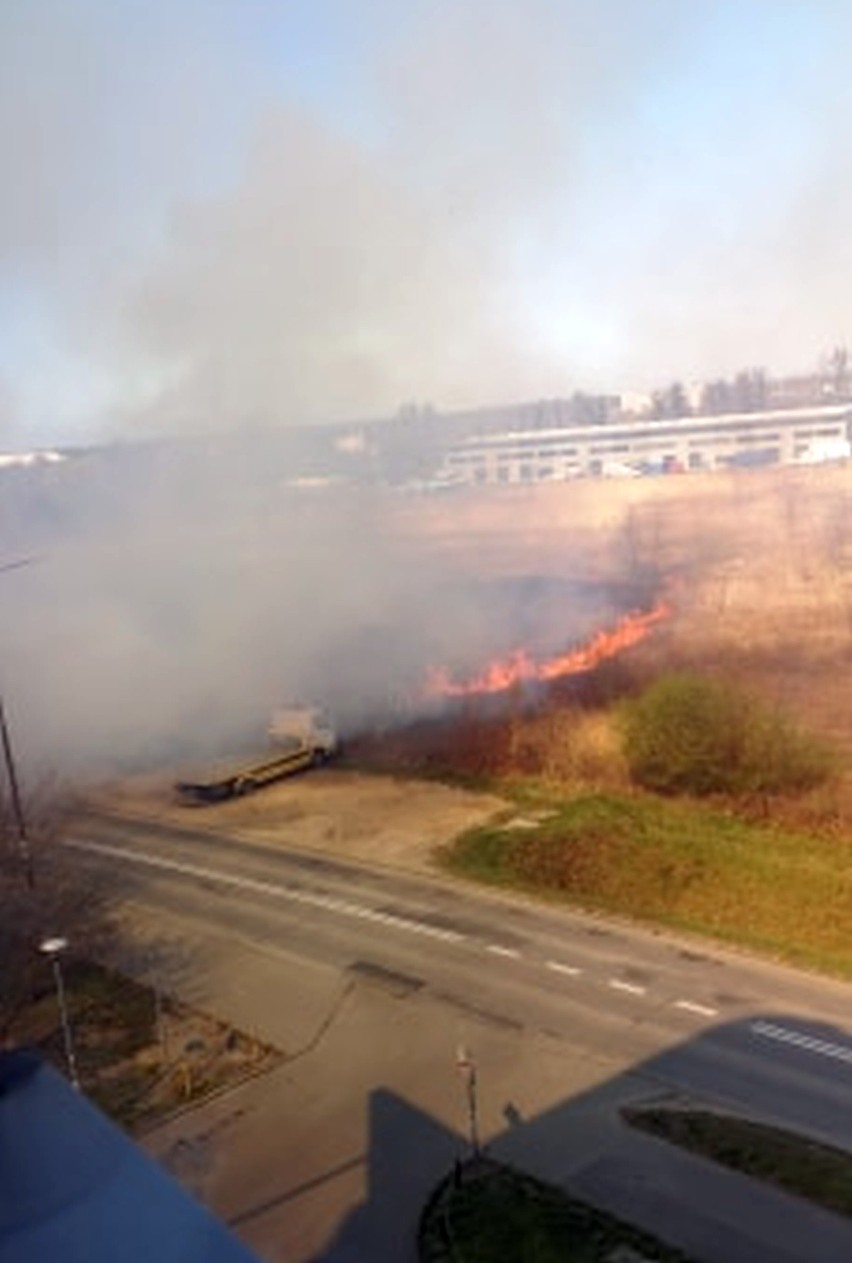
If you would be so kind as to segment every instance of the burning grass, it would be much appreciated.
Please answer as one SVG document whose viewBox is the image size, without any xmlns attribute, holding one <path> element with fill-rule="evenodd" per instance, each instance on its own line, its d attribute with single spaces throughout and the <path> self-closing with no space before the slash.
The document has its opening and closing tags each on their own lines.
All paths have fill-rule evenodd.
<svg viewBox="0 0 852 1263">
<path fill-rule="evenodd" d="M 440 861 L 454 872 L 487 882 L 567 900 L 582 906 L 705 935 L 755 949 L 798 964 L 852 978 L 852 838 L 815 836 L 765 823 L 752 823 L 723 810 L 643 796 L 611 792 L 582 795 L 570 800 L 552 800 L 549 811 L 518 822 L 515 812 L 500 823 L 466 832 L 440 854 Z"/>
<path fill-rule="evenodd" d="M 601 629 L 586 643 L 549 658 L 537 660 L 522 646 L 505 658 L 492 662 L 481 672 L 467 680 L 453 680 L 445 670 L 436 669 L 431 672 L 426 689 L 428 695 L 449 698 L 453 698 L 499 694 L 531 682 L 548 683 L 594 671 L 603 663 L 619 655 L 646 638 L 655 626 L 670 617 L 671 610 L 667 602 L 660 600 L 648 610 L 636 610 L 625 613 L 614 627 Z"/>
<path fill-rule="evenodd" d="M 576 707 L 551 707 L 541 712 L 489 717 L 473 708 L 459 713 L 453 720 L 415 723 L 404 729 L 348 743 L 344 758 L 358 768 L 393 774 L 423 776 L 475 788 L 519 793 L 530 787 L 568 788 L 595 787 L 625 788 L 629 781 L 616 723 L 610 714 Z"/>
<path fill-rule="evenodd" d="M 393 774 L 425 776 L 497 790 L 533 780 L 554 787 L 627 787 L 628 779 L 616 718 L 610 704 L 640 691 L 648 677 L 644 663 L 634 657 L 609 659 L 594 671 L 559 680 L 542 693 L 518 688 L 496 697 L 474 697 L 453 703 L 434 718 L 346 742 L 344 760 L 360 769 Z"/>
</svg>

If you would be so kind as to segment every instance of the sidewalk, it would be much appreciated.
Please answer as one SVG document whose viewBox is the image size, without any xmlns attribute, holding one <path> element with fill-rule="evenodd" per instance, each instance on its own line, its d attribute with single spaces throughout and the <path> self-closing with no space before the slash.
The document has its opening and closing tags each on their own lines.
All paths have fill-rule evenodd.
<svg viewBox="0 0 852 1263">
<path fill-rule="evenodd" d="M 282 1047 L 292 1058 L 278 1069 L 166 1124 L 146 1138 L 146 1145 L 270 1263 L 413 1263 L 418 1216 L 428 1195 L 466 1149 L 466 1099 L 454 1064 L 459 1044 L 472 1048 L 479 1068 L 479 1131 L 490 1153 L 654 1233 L 706 1263 L 832 1263 L 852 1257 L 852 1223 L 621 1124 L 618 1107 L 660 1091 L 642 1078 L 642 1066 L 628 1068 L 582 1056 L 560 1041 L 503 1027 L 423 993 L 403 993 L 370 981 L 194 927 L 186 928 L 196 940 L 195 968 L 182 984 L 184 997 Z"/>
</svg>

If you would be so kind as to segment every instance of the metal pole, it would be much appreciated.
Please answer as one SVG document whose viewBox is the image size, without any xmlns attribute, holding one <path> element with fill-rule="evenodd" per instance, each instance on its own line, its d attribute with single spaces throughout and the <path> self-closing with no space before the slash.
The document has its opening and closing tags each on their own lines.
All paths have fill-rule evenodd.
<svg viewBox="0 0 852 1263">
<path fill-rule="evenodd" d="M 64 1041 L 66 1059 L 68 1067 L 70 1081 L 75 1089 L 79 1090 L 80 1086 L 69 1016 L 67 1009 L 62 971 L 58 952 L 53 952 L 51 956 L 54 973 Z"/>
<path fill-rule="evenodd" d="M 476 1067 L 472 1064 L 468 1077 L 468 1096 L 470 1139 L 472 1152 L 475 1157 L 479 1156 L 480 1150 L 478 1122 L 477 1079 Z"/>
<path fill-rule="evenodd" d="M 477 1076 L 476 1064 L 472 1057 L 464 1047 L 460 1047 L 457 1054 L 457 1067 L 465 1080 L 468 1114 L 469 1138 L 473 1158 L 480 1156 L 480 1147 L 478 1119 Z"/>
<path fill-rule="evenodd" d="M 17 827 L 20 856 L 23 863 L 28 887 L 33 890 L 35 883 L 35 876 L 31 849 L 27 835 L 11 741 L 2 700 L 0 696 L 0 739 L 9 782 L 11 801 Z M 41 558 L 35 557 L 25 557 L 14 561 L 0 564 L 0 573 L 6 572 L 37 564 Z"/>
<path fill-rule="evenodd" d="M 33 890 L 35 883 L 35 877 L 31 849 L 27 833 L 9 729 L 2 697 L 0 697 L 0 735 L 10 792 L 10 798 L 18 836 L 18 847 L 21 860 L 23 864 L 28 887 Z"/>
<path fill-rule="evenodd" d="M 153 988 L 154 992 L 155 1020 L 163 1061 L 168 1061 L 168 1036 L 162 994 L 159 985 L 155 982 Z"/>
</svg>

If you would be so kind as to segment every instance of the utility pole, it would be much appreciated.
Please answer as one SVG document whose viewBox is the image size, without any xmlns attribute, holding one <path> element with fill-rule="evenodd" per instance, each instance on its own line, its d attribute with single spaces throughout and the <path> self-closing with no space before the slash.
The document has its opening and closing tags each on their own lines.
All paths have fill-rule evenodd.
<svg viewBox="0 0 852 1263">
<path fill-rule="evenodd" d="M 28 888 L 33 889 L 35 885 L 35 876 L 32 853 L 27 831 L 11 738 L 2 696 L 0 696 L 0 741 L 9 787 L 10 799 L 17 835 L 19 856 L 24 869 Z M 19 569 L 37 563 L 40 558 L 34 557 L 27 557 L 0 565 L 0 573 Z"/>
<path fill-rule="evenodd" d="M 2 696 L 0 696 L 0 739 L 10 792 L 10 800 L 17 834 L 19 855 L 24 868 L 28 887 L 33 890 L 35 883 L 35 878 L 31 847 L 27 833 L 11 739 Z"/>
</svg>

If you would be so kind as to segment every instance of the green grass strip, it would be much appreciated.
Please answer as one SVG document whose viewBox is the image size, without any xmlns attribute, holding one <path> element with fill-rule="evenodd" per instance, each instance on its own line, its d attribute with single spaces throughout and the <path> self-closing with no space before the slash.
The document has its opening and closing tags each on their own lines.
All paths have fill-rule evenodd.
<svg viewBox="0 0 852 1263">
<path fill-rule="evenodd" d="M 646 1108 L 623 1109 L 622 1115 L 628 1124 L 739 1172 L 765 1181 L 839 1214 L 852 1217 L 852 1154 L 845 1151 L 763 1123 L 700 1109 Z"/>
<path fill-rule="evenodd" d="M 468 831 L 440 853 L 440 862 L 457 873 L 485 882 L 718 939 L 843 977 L 852 976 L 852 840 L 820 837 L 755 823 L 706 806 L 639 795 L 600 793 L 555 801 L 523 819 L 523 808 L 506 820 Z"/>
<path fill-rule="evenodd" d="M 465 1170 L 460 1184 L 449 1178 L 441 1185 L 427 1204 L 420 1227 L 419 1250 L 421 1263 L 605 1263 L 619 1246 L 632 1248 L 640 1256 L 655 1263 L 691 1263 L 686 1255 L 651 1235 L 512 1168 L 489 1161 Z"/>
</svg>

